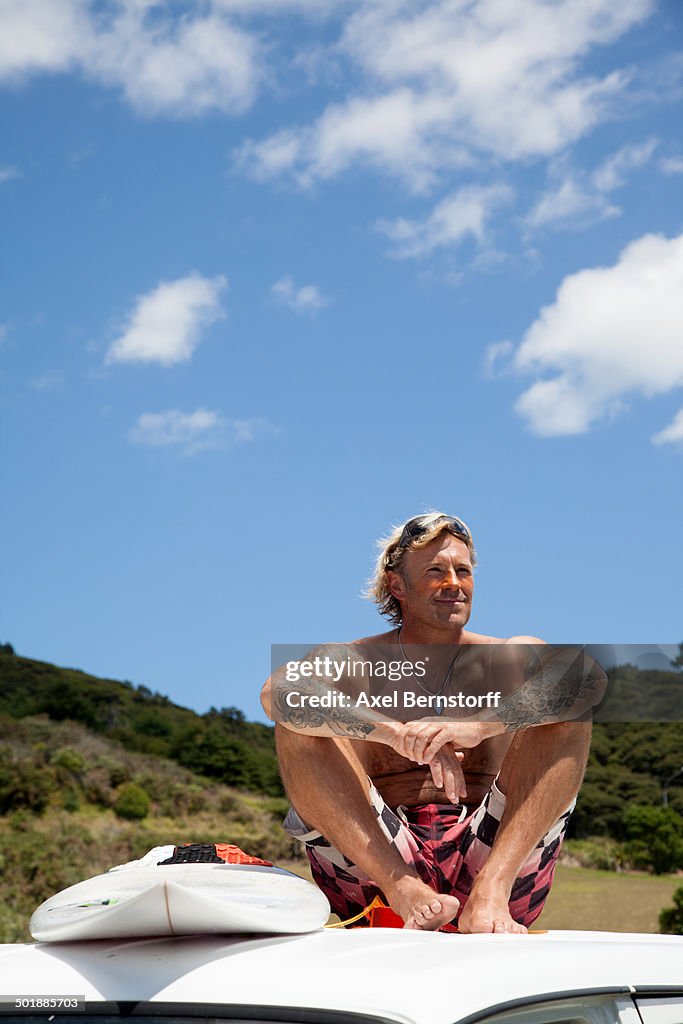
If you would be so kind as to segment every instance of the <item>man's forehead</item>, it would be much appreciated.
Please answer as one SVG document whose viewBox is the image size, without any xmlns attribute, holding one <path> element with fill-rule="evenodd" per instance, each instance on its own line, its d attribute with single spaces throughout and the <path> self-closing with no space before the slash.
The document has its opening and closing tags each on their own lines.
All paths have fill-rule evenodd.
<svg viewBox="0 0 683 1024">
<path fill-rule="evenodd" d="M 444 532 L 422 547 L 412 549 L 406 552 L 406 560 L 410 559 L 415 563 L 419 561 L 451 561 L 455 560 L 471 564 L 471 554 L 466 542 L 448 532 Z"/>
</svg>

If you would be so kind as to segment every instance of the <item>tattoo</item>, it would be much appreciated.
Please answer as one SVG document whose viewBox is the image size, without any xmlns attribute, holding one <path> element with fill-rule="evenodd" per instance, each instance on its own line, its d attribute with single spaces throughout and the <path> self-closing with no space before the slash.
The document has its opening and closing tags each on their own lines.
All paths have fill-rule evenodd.
<svg viewBox="0 0 683 1024">
<path fill-rule="evenodd" d="M 525 667 L 524 675 L 525 681 L 519 689 L 501 702 L 497 710 L 497 718 L 506 725 L 506 731 L 513 731 L 544 723 L 575 720 L 584 715 L 596 701 L 598 693 L 597 683 L 601 681 L 599 674 L 595 674 L 596 663 L 589 659 L 587 666 L 581 649 L 563 647 L 558 649 L 546 648 L 540 658 L 536 651 Z M 592 693 L 593 699 L 586 700 Z"/>
<path fill-rule="evenodd" d="M 320 697 L 328 696 L 335 700 L 342 698 L 340 704 L 334 703 L 328 707 L 311 707 L 307 702 L 301 701 L 301 706 L 290 706 L 286 698 L 292 691 L 291 685 L 283 682 L 275 684 L 273 691 L 273 707 L 275 720 L 292 726 L 296 729 L 317 728 L 325 725 L 337 736 L 354 739 L 365 739 L 375 730 L 376 724 L 368 720 L 367 712 L 365 716 L 352 708 L 344 706 L 344 693 L 332 689 L 320 680 L 309 678 L 297 681 L 297 694 L 301 697 L 315 696 Z"/>
</svg>

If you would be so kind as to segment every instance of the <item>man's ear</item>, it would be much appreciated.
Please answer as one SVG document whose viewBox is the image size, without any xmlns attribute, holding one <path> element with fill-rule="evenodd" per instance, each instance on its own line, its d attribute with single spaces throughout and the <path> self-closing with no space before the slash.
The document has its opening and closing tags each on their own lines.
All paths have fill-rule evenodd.
<svg viewBox="0 0 683 1024">
<path fill-rule="evenodd" d="M 387 571 L 387 585 L 392 596 L 399 601 L 405 598 L 407 590 L 406 582 L 404 578 L 400 573 L 393 571 Z"/>
</svg>

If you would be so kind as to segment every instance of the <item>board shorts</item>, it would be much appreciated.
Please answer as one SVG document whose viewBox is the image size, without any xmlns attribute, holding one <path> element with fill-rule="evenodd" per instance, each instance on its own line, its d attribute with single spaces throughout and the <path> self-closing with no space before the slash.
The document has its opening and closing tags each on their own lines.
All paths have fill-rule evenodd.
<svg viewBox="0 0 683 1024">
<path fill-rule="evenodd" d="M 471 814 L 466 805 L 431 804 L 393 809 L 387 806 L 374 784 L 368 778 L 370 803 L 376 814 L 381 830 L 406 863 L 414 868 L 421 879 L 437 893 L 456 895 L 462 910 L 470 894 L 474 880 L 488 858 L 505 808 L 505 797 L 494 781 L 481 804 Z M 284 830 L 293 838 L 304 843 L 314 881 L 327 897 L 333 910 L 343 921 L 360 913 L 378 896 L 387 902 L 378 886 L 316 830 L 309 828 L 292 806 L 283 823 Z M 512 887 L 508 910 L 515 921 L 529 927 L 540 914 L 551 886 L 562 843 L 575 802 L 567 810 L 554 824 L 529 855 Z"/>
</svg>

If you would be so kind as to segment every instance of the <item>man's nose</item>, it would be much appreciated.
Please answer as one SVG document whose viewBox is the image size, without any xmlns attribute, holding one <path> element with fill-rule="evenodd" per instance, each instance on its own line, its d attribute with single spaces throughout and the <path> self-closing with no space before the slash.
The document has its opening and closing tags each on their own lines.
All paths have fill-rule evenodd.
<svg viewBox="0 0 683 1024">
<path fill-rule="evenodd" d="M 451 568 L 452 569 L 447 570 L 442 579 L 442 587 L 445 589 L 459 589 L 460 583 L 459 579 L 455 570 Z"/>
</svg>

